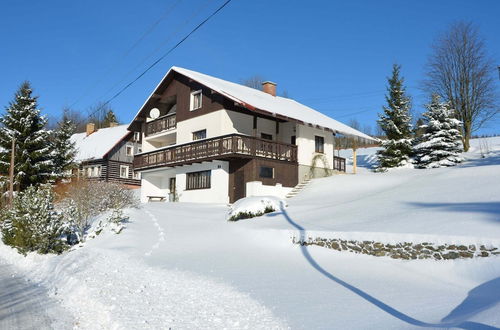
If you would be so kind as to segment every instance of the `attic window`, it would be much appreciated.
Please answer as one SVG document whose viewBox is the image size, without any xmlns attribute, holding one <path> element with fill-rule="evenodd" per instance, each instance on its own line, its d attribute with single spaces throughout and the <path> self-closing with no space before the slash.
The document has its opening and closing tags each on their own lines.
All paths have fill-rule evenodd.
<svg viewBox="0 0 500 330">
<path fill-rule="evenodd" d="M 190 109 L 191 111 L 196 110 L 202 107 L 202 90 L 198 90 L 191 93 L 190 104 Z"/>
<path fill-rule="evenodd" d="M 133 156 L 133 146 L 127 145 L 126 148 L 126 155 L 129 156 Z"/>
</svg>

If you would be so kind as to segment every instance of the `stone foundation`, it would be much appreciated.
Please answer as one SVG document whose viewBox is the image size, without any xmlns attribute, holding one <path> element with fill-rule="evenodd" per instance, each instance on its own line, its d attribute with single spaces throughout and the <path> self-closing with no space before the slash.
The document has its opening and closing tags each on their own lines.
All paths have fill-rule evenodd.
<svg viewBox="0 0 500 330">
<path fill-rule="evenodd" d="M 394 244 L 390 244 L 372 241 L 363 241 L 336 239 L 314 238 L 302 239 L 293 237 L 292 242 L 303 246 L 315 245 L 339 251 L 346 251 L 380 257 L 384 256 L 396 259 L 412 260 L 417 259 L 431 259 L 438 260 L 461 259 L 467 259 L 481 257 L 488 257 L 500 255 L 500 250 L 495 247 L 480 245 L 437 244 L 433 243 L 419 243 L 403 242 Z"/>
</svg>

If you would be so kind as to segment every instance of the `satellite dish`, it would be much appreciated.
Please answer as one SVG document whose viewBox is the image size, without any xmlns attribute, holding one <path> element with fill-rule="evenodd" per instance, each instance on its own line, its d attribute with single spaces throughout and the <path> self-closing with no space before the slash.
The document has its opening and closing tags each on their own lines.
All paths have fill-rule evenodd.
<svg viewBox="0 0 500 330">
<path fill-rule="evenodd" d="M 158 118 L 160 114 L 160 110 L 158 108 L 154 108 L 152 109 L 151 109 L 149 114 L 150 118 L 154 119 Z"/>
</svg>

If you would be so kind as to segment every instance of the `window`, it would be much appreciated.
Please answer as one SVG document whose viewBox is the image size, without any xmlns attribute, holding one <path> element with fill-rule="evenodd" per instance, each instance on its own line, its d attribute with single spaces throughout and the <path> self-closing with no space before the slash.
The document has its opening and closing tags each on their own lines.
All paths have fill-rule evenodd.
<svg viewBox="0 0 500 330">
<path fill-rule="evenodd" d="M 324 153 L 324 137 L 316 136 L 315 137 L 315 152 L 320 153 Z"/>
<path fill-rule="evenodd" d="M 141 173 L 139 172 L 134 172 L 133 177 L 135 180 L 141 180 Z"/>
<path fill-rule="evenodd" d="M 87 177 L 99 177 L 101 174 L 101 166 L 90 166 L 85 168 L 85 173 Z"/>
<path fill-rule="evenodd" d="M 186 190 L 201 189 L 209 189 L 211 186 L 211 172 L 209 169 L 208 171 L 204 171 L 187 173 L 186 176 Z"/>
<path fill-rule="evenodd" d="M 191 93 L 190 108 L 191 111 L 201 108 L 202 104 L 202 90 L 198 90 Z"/>
<path fill-rule="evenodd" d="M 129 166 L 125 165 L 120 165 L 120 178 L 128 178 L 129 174 Z"/>
<path fill-rule="evenodd" d="M 193 135 L 193 140 L 198 140 L 207 138 L 206 137 L 206 129 L 202 130 L 200 130 L 192 133 Z"/>
<path fill-rule="evenodd" d="M 92 168 L 92 176 L 95 177 L 99 177 L 101 173 L 101 168 L 100 166 L 96 166 Z"/>
<path fill-rule="evenodd" d="M 261 133 L 261 138 L 264 139 L 269 140 L 273 140 L 273 136 L 270 134 L 265 133 Z"/>
<path fill-rule="evenodd" d="M 135 142 L 140 142 L 140 132 L 134 132 L 133 139 Z"/>
<path fill-rule="evenodd" d="M 295 136 L 291 136 L 291 143 L 292 145 L 296 145 L 296 136 L 294 135 Z"/>
<path fill-rule="evenodd" d="M 259 176 L 262 178 L 274 178 L 274 169 L 275 168 L 262 166 L 260 167 Z"/>
<path fill-rule="evenodd" d="M 126 148 L 126 155 L 129 156 L 133 156 L 133 146 L 129 145 L 127 145 Z"/>
</svg>

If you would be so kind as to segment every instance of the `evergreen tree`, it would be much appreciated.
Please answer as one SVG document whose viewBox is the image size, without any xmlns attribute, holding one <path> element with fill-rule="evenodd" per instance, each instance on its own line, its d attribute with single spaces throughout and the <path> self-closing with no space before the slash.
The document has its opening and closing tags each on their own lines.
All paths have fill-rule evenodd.
<svg viewBox="0 0 500 330">
<path fill-rule="evenodd" d="M 425 130 L 422 126 L 426 123 L 425 122 L 423 118 L 419 118 L 416 123 L 416 127 L 414 130 L 414 134 L 415 140 L 417 140 L 421 138 L 425 132 Z"/>
<path fill-rule="evenodd" d="M 55 210 L 53 202 L 54 196 L 50 186 L 46 185 L 44 186 L 31 186 L 17 196 L 14 200 L 12 207 L 3 211 L 2 238 L 4 243 L 18 249 L 20 253 L 26 254 L 28 252 L 36 251 L 43 254 L 50 253 L 60 253 L 66 248 L 66 244 L 62 239 L 66 234 L 68 227 L 63 218 L 63 215 Z"/>
<path fill-rule="evenodd" d="M 113 111 L 113 110 L 109 109 L 103 119 L 102 126 L 103 127 L 110 127 L 111 125 L 111 123 L 118 123 L 118 120 L 116 116 Z"/>
<path fill-rule="evenodd" d="M 418 168 L 430 168 L 446 166 L 452 166 L 462 161 L 460 154 L 463 150 L 461 139 L 461 122 L 453 117 L 454 110 L 450 109 L 450 104 L 441 102 L 439 95 L 433 95 L 431 103 L 425 107 L 429 110 L 423 114 L 426 122 L 419 127 L 425 132 L 414 147 L 415 159 Z"/>
<path fill-rule="evenodd" d="M 411 117 L 409 112 L 410 108 L 410 99 L 406 95 L 405 89 L 403 85 L 403 78 L 400 77 L 400 65 L 393 65 L 392 77 L 388 79 L 388 94 L 386 98 L 388 105 L 383 107 L 384 113 L 380 115 L 378 122 L 380 126 L 385 133 L 387 139 L 383 141 L 381 145 L 384 148 L 378 152 L 379 161 L 378 170 L 385 170 L 389 168 L 401 166 L 408 162 L 412 151 L 411 124 Z"/>
<path fill-rule="evenodd" d="M 31 185 L 48 181 L 51 177 L 53 163 L 51 155 L 51 145 L 48 143 L 50 134 L 45 128 L 47 121 L 45 117 L 41 115 L 37 105 L 37 97 L 32 96 L 32 90 L 29 82 L 25 81 L 20 87 L 15 95 L 15 99 L 8 106 L 5 113 L 0 119 L 0 163 L 0 173 L 7 174 L 9 171 L 12 139 L 16 139 L 15 154 L 15 165 L 14 169 L 15 177 L 15 185 L 22 190 Z"/>
<path fill-rule="evenodd" d="M 69 176 L 67 172 L 73 168 L 74 168 L 75 164 L 74 158 L 76 154 L 75 145 L 70 138 L 75 132 L 75 126 L 65 113 L 57 125 L 57 127 L 52 134 L 52 153 L 54 166 L 53 167 L 53 173 L 58 178 L 65 178 Z"/>
</svg>

